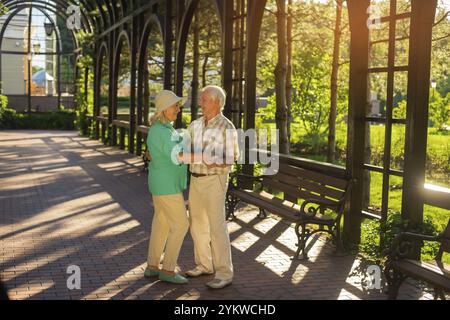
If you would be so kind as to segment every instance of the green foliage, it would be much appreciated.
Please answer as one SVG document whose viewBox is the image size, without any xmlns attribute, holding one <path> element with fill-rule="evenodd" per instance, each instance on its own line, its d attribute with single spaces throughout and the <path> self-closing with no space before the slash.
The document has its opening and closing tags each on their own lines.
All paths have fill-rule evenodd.
<svg viewBox="0 0 450 320">
<path fill-rule="evenodd" d="M 196 15 L 199 34 L 199 44 L 198 48 L 199 52 L 199 78 L 198 80 L 200 88 L 208 84 L 221 85 L 221 66 L 222 62 L 221 47 L 221 33 L 220 22 L 215 8 L 213 2 L 206 0 L 200 0 L 197 7 L 197 13 Z M 194 43 L 194 32 L 195 22 L 190 25 L 189 35 L 187 41 L 187 47 L 185 69 L 183 80 L 189 83 L 193 81 Z M 183 95 L 189 94 L 185 85 Z"/>
<path fill-rule="evenodd" d="M 320 139 L 320 136 L 326 133 L 330 102 L 329 85 L 329 71 L 327 67 L 331 62 L 331 56 L 322 54 L 324 53 L 318 48 L 307 48 L 294 54 L 294 59 L 298 63 L 295 68 L 295 72 L 292 79 L 293 85 L 296 90 L 294 90 L 292 105 L 292 113 L 294 116 L 294 121 L 302 123 L 308 135 L 314 139 Z"/>
<path fill-rule="evenodd" d="M 92 83 L 94 78 L 93 67 L 93 52 L 92 48 L 93 38 L 93 34 L 80 32 L 77 36 L 80 43 L 80 47 L 82 48 L 82 56 L 78 59 L 77 64 L 78 69 L 81 71 L 77 76 L 76 83 L 78 89 L 75 96 L 75 100 L 78 106 L 76 113 L 77 117 L 76 122 L 76 126 L 79 130 L 81 134 L 85 136 L 88 135 L 89 127 L 87 115 L 93 115 L 93 103 L 94 95 Z"/>
<path fill-rule="evenodd" d="M 438 234 L 437 228 L 433 220 L 429 217 L 424 217 L 424 222 L 416 226 L 408 228 L 408 221 L 402 218 L 400 214 L 401 213 L 389 211 L 387 222 L 383 225 L 378 221 L 374 220 L 369 220 L 364 222 L 361 227 L 362 228 L 361 233 L 362 235 L 359 247 L 359 254 L 367 261 L 379 264 L 384 258 L 383 253 L 392 246 L 393 241 L 398 234 L 405 231 L 416 233 L 434 236 Z M 422 249 L 422 260 L 428 261 L 434 258 L 437 252 L 439 245 L 431 242 L 424 242 Z M 382 234 L 384 235 L 382 244 L 381 245 L 380 236 Z"/>
<path fill-rule="evenodd" d="M 8 8 L 5 7 L 3 3 L 0 3 L 0 16 L 8 12 Z"/>
<path fill-rule="evenodd" d="M 407 101 L 405 100 L 403 100 L 399 102 L 397 107 L 393 108 L 393 118 L 398 119 L 405 119 L 406 117 L 406 111 Z"/>
<path fill-rule="evenodd" d="M 444 99 L 441 96 L 439 92 L 434 92 L 433 89 L 430 93 L 430 100 L 429 111 L 430 119 L 432 123 L 433 127 L 437 128 L 440 131 L 445 131 L 447 125 L 450 125 L 450 91 Z"/>
<path fill-rule="evenodd" d="M 2 110 L 6 109 L 8 105 L 8 98 L 4 95 L 0 95 L 0 112 L 2 112 Z"/>
<path fill-rule="evenodd" d="M 74 130 L 75 124 L 76 112 L 69 110 L 63 110 L 55 112 L 37 112 L 29 114 L 27 113 L 18 113 L 12 109 L 6 108 L 0 115 L 0 129 L 29 129 L 52 130 Z"/>
<path fill-rule="evenodd" d="M 0 129 L 6 129 L 9 123 L 13 123 L 12 122 L 14 118 L 15 110 L 9 109 L 8 106 L 8 98 L 4 95 L 0 95 Z"/>
</svg>

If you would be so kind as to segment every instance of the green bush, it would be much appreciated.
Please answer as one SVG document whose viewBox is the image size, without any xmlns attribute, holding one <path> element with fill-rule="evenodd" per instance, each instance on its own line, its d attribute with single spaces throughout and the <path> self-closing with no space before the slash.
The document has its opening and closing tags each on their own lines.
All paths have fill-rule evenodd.
<svg viewBox="0 0 450 320">
<path fill-rule="evenodd" d="M 19 116 L 14 109 L 5 108 L 0 110 L 0 129 L 11 129 L 16 127 L 18 122 L 19 122 Z"/>
<path fill-rule="evenodd" d="M 402 218 L 400 213 L 396 212 L 390 211 L 386 222 L 383 226 L 378 220 L 369 220 L 364 222 L 361 227 L 361 241 L 359 247 L 359 254 L 366 260 L 378 263 L 384 259 L 383 253 L 392 246 L 393 241 L 398 234 L 405 231 L 434 236 L 438 234 L 437 227 L 432 219 L 428 217 L 424 217 L 424 222 L 411 228 L 408 228 L 408 221 Z M 429 242 L 424 242 L 422 248 L 422 260 L 427 261 L 432 260 L 436 254 L 439 246 L 437 243 Z M 380 242 L 380 234 L 384 235 L 383 243 Z"/>
<path fill-rule="evenodd" d="M 1 114 L 2 110 L 6 109 L 8 105 L 8 98 L 6 96 L 2 95 L 0 95 L 0 112 Z"/>
<path fill-rule="evenodd" d="M 383 253 L 392 246 L 393 241 L 399 233 L 407 231 L 422 234 L 435 236 L 438 232 L 435 223 L 429 218 L 425 218 L 423 223 L 412 228 L 408 228 L 408 221 L 401 218 L 401 213 L 390 211 L 385 225 L 381 225 L 380 221 L 367 219 L 361 226 L 361 241 L 357 251 L 361 262 L 352 270 L 350 276 L 359 276 L 361 279 L 361 283 L 363 290 L 367 290 L 367 284 L 372 281 L 367 272 L 367 268 L 372 265 L 382 266 L 386 259 Z M 439 244 L 434 242 L 424 241 L 421 250 L 421 261 L 429 261 L 434 258 L 439 248 Z M 380 243 L 380 234 L 384 235 L 383 244 Z M 447 263 L 445 256 L 443 262 Z"/>
<path fill-rule="evenodd" d="M 68 110 L 63 110 L 55 112 L 35 112 L 30 114 L 24 113 L 17 113 L 15 110 L 6 108 L 2 112 L 0 116 L 0 129 L 31 129 L 54 130 L 74 130 L 75 126 L 76 112 Z"/>
</svg>

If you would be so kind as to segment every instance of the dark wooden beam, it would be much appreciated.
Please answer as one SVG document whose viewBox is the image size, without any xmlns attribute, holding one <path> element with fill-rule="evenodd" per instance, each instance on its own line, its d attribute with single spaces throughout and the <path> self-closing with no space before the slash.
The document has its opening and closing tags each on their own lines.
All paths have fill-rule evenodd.
<svg viewBox="0 0 450 320">
<path fill-rule="evenodd" d="M 246 59 L 245 77 L 246 81 L 245 86 L 244 130 L 255 129 L 256 101 L 256 85 L 257 63 L 257 55 L 260 31 L 266 2 L 265 0 L 248 0 L 247 4 L 246 37 L 245 61 Z M 245 143 L 245 163 L 243 166 L 243 172 L 246 174 L 253 175 L 253 165 L 249 161 L 249 151 L 250 147 L 247 140 Z"/>
<path fill-rule="evenodd" d="M 423 222 L 423 203 L 417 191 L 423 189 L 425 181 L 426 157 L 428 118 L 430 78 L 431 49 L 432 41 L 432 30 L 435 14 L 437 4 L 437 0 L 431 0 L 427 1 L 419 0 L 412 0 L 411 5 L 410 41 L 409 44 L 409 61 L 407 109 L 406 122 L 405 161 L 404 171 L 405 175 L 403 183 L 402 206 L 402 217 L 409 220 L 412 225 Z"/>
<path fill-rule="evenodd" d="M 172 88 L 173 78 L 172 80 L 173 66 L 172 60 L 173 52 L 173 42 L 174 40 L 172 15 L 173 7 L 173 0 L 167 0 L 165 5 L 166 5 L 165 11 L 164 34 L 164 89 L 170 90 L 174 89 Z"/>
<path fill-rule="evenodd" d="M 223 39 L 222 44 L 223 57 L 222 80 L 224 89 L 227 94 L 227 97 L 224 109 L 224 115 L 231 120 L 232 110 L 232 103 L 233 95 L 232 97 L 233 77 L 233 33 L 233 1 L 224 1 L 223 8 L 223 29 L 222 35 Z"/>
<path fill-rule="evenodd" d="M 344 214 L 344 241 L 356 244 L 360 242 L 361 230 L 361 215 L 363 202 L 364 168 L 363 170 L 365 143 L 365 121 L 367 102 L 368 78 L 367 74 L 369 55 L 369 31 L 367 26 L 367 22 L 369 17 L 367 12 L 370 2 L 369 0 L 347 0 L 347 4 L 349 16 L 351 36 L 350 45 L 350 69 L 349 92 L 348 128 L 347 149 L 348 153 L 346 166 L 349 177 L 353 178 L 355 184 L 353 187 L 351 196 L 350 207 Z"/>
<path fill-rule="evenodd" d="M 99 116 L 100 104 L 100 83 L 101 79 L 102 67 L 100 63 L 99 54 L 102 54 L 101 50 L 98 49 L 99 45 L 95 45 L 93 53 L 94 69 L 94 98 L 93 116 L 94 126 L 94 138 L 98 141 L 100 132 L 99 122 L 96 117 Z"/>
<path fill-rule="evenodd" d="M 115 95 L 114 67 L 115 43 L 115 33 L 113 29 L 109 35 L 108 43 L 109 47 L 108 49 L 109 75 L 108 98 L 108 123 L 107 121 L 108 141 L 109 145 L 114 145 L 113 134 L 112 125 L 113 119 L 113 105 L 115 102 L 114 93 Z"/>
<path fill-rule="evenodd" d="M 135 145 L 134 141 L 136 129 L 136 85 L 137 81 L 136 77 L 137 67 L 137 57 L 139 42 L 138 31 L 139 21 L 139 17 L 134 17 L 132 21 L 131 30 L 131 44 L 130 48 L 131 56 L 131 68 L 130 91 L 130 117 L 129 121 L 130 123 L 130 127 L 128 137 L 128 151 L 133 154 L 135 151 Z"/>
</svg>

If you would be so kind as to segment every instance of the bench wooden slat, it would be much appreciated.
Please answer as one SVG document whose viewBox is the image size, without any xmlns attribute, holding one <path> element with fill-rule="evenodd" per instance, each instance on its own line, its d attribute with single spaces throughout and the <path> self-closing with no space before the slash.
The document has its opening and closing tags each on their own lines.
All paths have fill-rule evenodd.
<svg viewBox="0 0 450 320">
<path fill-rule="evenodd" d="M 294 187 L 300 188 L 315 192 L 321 194 L 321 195 L 330 197 L 334 199 L 339 200 L 344 197 L 345 191 L 330 188 L 324 185 L 322 185 L 315 181 L 304 180 L 303 177 L 293 176 L 280 172 L 272 177 L 280 182 L 288 184 Z"/>
<path fill-rule="evenodd" d="M 149 127 L 148 126 L 140 125 L 138 126 L 137 127 L 137 131 L 142 133 L 147 134 L 148 132 Z"/>
<path fill-rule="evenodd" d="M 394 268 L 400 271 L 406 275 L 413 277 L 417 277 L 417 275 L 420 275 L 420 279 L 434 286 L 443 287 L 450 291 L 450 277 L 442 270 L 438 267 L 427 263 L 406 259 L 402 259 L 394 262 L 393 264 Z"/>
<path fill-rule="evenodd" d="M 284 194 L 290 196 L 288 197 L 299 199 L 297 198 L 306 199 L 310 198 L 317 199 L 323 199 L 325 198 L 310 193 L 296 188 L 291 186 L 269 178 L 269 179 L 265 178 L 264 180 L 263 178 L 263 185 L 284 193 Z"/>
<path fill-rule="evenodd" d="M 107 117 L 97 116 L 97 120 L 101 122 L 107 123 L 108 122 L 108 118 Z"/>
<path fill-rule="evenodd" d="M 263 185 L 271 187 L 279 191 L 284 193 L 293 198 L 299 198 L 304 200 L 309 199 L 314 199 L 325 200 L 336 203 L 336 205 L 340 202 L 335 199 L 329 198 L 319 194 L 312 193 L 306 190 L 301 190 L 294 187 L 286 184 L 282 182 L 277 181 L 273 179 L 263 179 Z"/>
<path fill-rule="evenodd" d="M 327 185 L 335 187 L 342 190 L 346 189 L 348 182 L 345 180 L 329 176 L 316 172 L 297 167 L 291 166 L 293 165 L 280 164 L 279 172 L 289 174 L 287 175 L 302 177 L 302 178 L 314 181 L 318 181 Z"/>
<path fill-rule="evenodd" d="M 290 208 L 286 206 L 280 206 L 277 200 L 282 200 L 275 197 L 273 202 L 266 198 L 266 199 L 260 195 L 256 194 L 249 190 L 232 190 L 233 194 L 239 197 L 239 198 L 247 203 L 260 207 L 264 208 L 270 212 L 277 214 L 289 220 L 290 221 L 294 222 L 298 221 L 299 217 L 299 211 L 294 208 Z"/>
<path fill-rule="evenodd" d="M 130 123 L 126 121 L 122 120 L 113 120 L 112 124 L 118 127 L 124 128 L 128 128 L 129 130 L 130 126 Z"/>
</svg>

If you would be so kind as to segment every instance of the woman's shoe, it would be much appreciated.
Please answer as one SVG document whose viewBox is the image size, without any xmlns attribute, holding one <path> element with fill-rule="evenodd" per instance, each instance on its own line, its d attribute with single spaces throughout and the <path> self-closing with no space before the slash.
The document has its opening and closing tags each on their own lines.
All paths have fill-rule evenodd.
<svg viewBox="0 0 450 320">
<path fill-rule="evenodd" d="M 188 279 L 187 279 L 183 276 L 179 274 L 170 275 L 163 272 L 160 272 L 159 275 L 159 279 L 163 281 L 172 283 L 177 284 L 184 284 L 188 282 Z"/>
<path fill-rule="evenodd" d="M 147 277 L 154 277 L 159 276 L 160 272 L 158 271 L 146 268 L 144 272 L 144 276 Z"/>
</svg>

